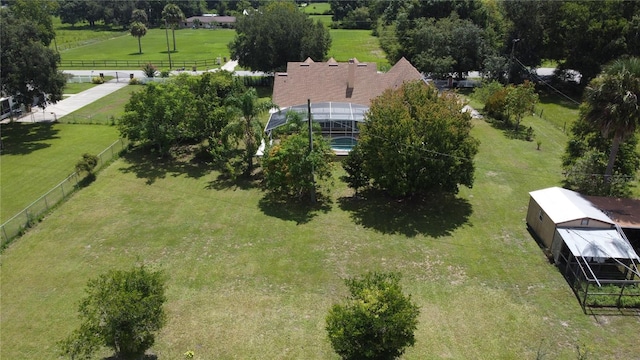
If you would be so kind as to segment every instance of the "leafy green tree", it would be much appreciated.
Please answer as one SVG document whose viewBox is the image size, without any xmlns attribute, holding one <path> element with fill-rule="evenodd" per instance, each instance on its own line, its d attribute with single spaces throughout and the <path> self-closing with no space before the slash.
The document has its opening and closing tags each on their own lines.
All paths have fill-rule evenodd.
<svg viewBox="0 0 640 360">
<path fill-rule="evenodd" d="M 185 119 L 191 119 L 200 115 L 196 112 L 195 95 L 188 88 L 179 86 L 174 83 L 169 82 L 164 84 L 148 83 L 144 90 L 133 93 L 129 101 L 125 106 L 125 114 L 119 119 L 118 126 L 121 136 L 125 137 L 132 141 L 138 141 L 144 146 L 151 146 L 161 155 L 168 155 L 171 147 L 190 137 L 189 129 Z"/>
<path fill-rule="evenodd" d="M 162 12 L 162 16 L 165 21 L 170 25 L 172 30 L 173 44 L 173 51 L 176 52 L 175 30 L 179 25 L 181 21 L 185 20 L 185 16 L 181 9 L 177 5 L 170 3 L 165 6 Z"/>
<path fill-rule="evenodd" d="M 549 40 L 546 51 L 542 55 L 548 58 L 559 60 L 559 68 L 577 70 L 582 76 L 582 83 L 586 84 L 600 73 L 604 65 L 622 56 L 640 56 L 637 27 L 640 11 L 640 3 L 636 1 L 609 1 L 597 2 L 581 0 L 582 1 L 552 2 L 541 3 L 556 3 L 545 5 L 552 8 L 537 16 L 542 16 L 548 19 L 545 34 Z"/>
<path fill-rule="evenodd" d="M 276 1 L 270 3 L 256 11 L 252 11 L 249 15 L 238 18 L 236 26 L 236 36 L 229 46 L 231 57 L 238 60 L 240 66 L 258 71 L 275 71 L 285 69 L 288 61 L 302 61 L 309 57 L 315 60 L 321 60 L 325 58 L 329 49 L 331 41 L 328 29 L 319 21 L 314 23 L 306 14 L 298 10 L 293 2 Z"/>
<path fill-rule="evenodd" d="M 101 346 L 109 347 L 115 352 L 116 358 L 126 360 L 136 360 L 141 358 L 144 354 L 155 342 L 155 333 L 163 327 L 166 321 L 166 316 L 163 306 L 166 300 L 165 291 L 165 281 L 162 273 L 158 271 L 151 271 L 142 266 L 126 271 L 111 271 L 88 282 L 86 290 L 87 294 L 80 304 L 79 311 L 82 324 L 69 337 L 61 342 L 62 353 L 73 358 L 82 358 L 87 359 Z"/>
<path fill-rule="evenodd" d="M 370 185 L 370 180 L 366 173 L 363 166 L 364 160 L 363 154 L 358 146 L 355 146 L 343 162 L 343 167 L 347 174 L 346 176 L 343 176 L 342 180 L 346 182 L 350 188 L 354 189 L 355 194 L 353 195 L 357 198 L 359 189 L 365 188 Z"/>
<path fill-rule="evenodd" d="M 237 115 L 235 120 L 228 123 L 224 131 L 228 136 L 236 139 L 238 144 L 240 139 L 244 143 L 245 153 L 245 162 L 246 164 L 245 175 L 249 176 L 252 172 L 254 167 L 253 159 L 259 146 L 263 139 L 264 125 L 260 123 L 259 116 L 273 108 L 278 107 L 272 101 L 260 101 L 257 92 L 255 88 L 251 88 L 239 96 L 234 96 L 228 97 L 226 102 Z"/>
<path fill-rule="evenodd" d="M 461 76 L 466 72 L 481 69 L 487 54 L 491 52 L 488 44 L 484 39 L 484 30 L 467 19 L 460 19 L 456 14 L 442 19 L 426 18 L 411 20 L 405 17 L 398 20 L 397 31 L 397 37 L 404 40 L 400 42 L 401 49 L 396 55 L 403 55 L 416 66 L 419 71 L 434 74 L 441 77 L 453 72 Z M 399 59 L 390 59 L 392 63 Z"/>
<path fill-rule="evenodd" d="M 262 163 L 262 168 L 264 173 L 263 184 L 266 190 L 274 195 L 285 198 L 295 198 L 300 199 L 307 196 L 316 191 L 317 183 L 325 182 L 331 179 L 333 153 L 330 148 L 328 141 L 321 136 L 313 136 L 313 151 L 309 152 L 309 141 L 306 133 L 295 133 L 281 138 L 272 145 L 266 148 Z"/>
<path fill-rule="evenodd" d="M 139 54 L 142 54 L 141 43 L 141 37 L 145 36 L 147 32 L 147 28 L 143 23 L 139 22 L 132 22 L 130 30 L 130 34 L 138 39 L 139 49 Z"/>
<path fill-rule="evenodd" d="M 519 126 L 522 119 L 526 114 L 531 114 L 539 99 L 534 84 L 526 80 L 524 83 L 516 86 L 511 86 L 507 87 L 506 100 L 506 107 L 507 113 L 515 118 L 515 131 L 519 131 Z"/>
<path fill-rule="evenodd" d="M 76 23 L 82 22 L 86 17 L 87 5 L 88 1 L 82 0 L 58 0 L 58 14 L 62 23 L 71 24 L 73 28 Z"/>
<path fill-rule="evenodd" d="M 28 18 L 19 17 L 10 10 L 3 8 L 0 12 L 0 85 L 3 94 L 13 95 L 15 100 L 28 108 L 37 100 L 37 105 L 44 108 L 49 102 L 54 103 L 62 99 L 63 88 L 66 82 L 64 76 L 58 69 L 59 55 L 47 46 L 51 39 L 49 33 L 42 33 L 43 27 Z"/>
<path fill-rule="evenodd" d="M 630 186 L 634 177 L 626 176 L 614 171 L 608 182 L 603 174 L 606 168 L 607 162 L 607 154 L 592 148 L 583 153 L 569 165 L 565 167 L 564 173 L 565 179 L 565 186 L 570 189 L 586 195 L 598 196 L 626 197 L 630 196 Z"/>
<path fill-rule="evenodd" d="M 227 97 L 237 97 L 246 91 L 246 89 L 239 78 L 226 71 L 220 71 L 218 72 L 208 72 L 198 76 L 186 74 L 182 74 L 174 79 L 174 83 L 179 87 L 184 88 L 195 97 L 195 116 L 189 117 L 184 119 L 188 137 L 198 142 L 209 140 L 210 147 L 222 140 L 222 134 L 223 130 L 236 114 L 231 111 L 227 103 Z"/>
<path fill-rule="evenodd" d="M 10 8 L 13 14 L 18 18 L 28 20 L 37 25 L 37 33 L 40 40 L 47 47 L 55 37 L 55 31 L 53 25 L 52 15 L 57 11 L 58 3 L 56 2 L 45 0 L 15 0 L 10 4 Z"/>
<path fill-rule="evenodd" d="M 472 188 L 474 175 L 473 159 L 478 151 L 478 141 L 470 135 L 471 119 L 469 114 L 461 112 L 462 106 L 456 97 L 452 95 L 440 96 L 436 88 L 426 85 L 420 81 L 406 83 L 396 90 L 388 90 L 372 101 L 368 114 L 362 127 L 357 147 L 362 150 L 364 173 L 371 178 L 374 186 L 386 190 L 395 196 L 423 195 L 432 192 L 457 193 L 459 184 Z"/>
<path fill-rule="evenodd" d="M 410 296 L 403 293 L 398 274 L 390 273 L 366 273 L 360 278 L 345 279 L 350 295 L 343 304 L 333 305 L 326 319 L 326 329 L 333 349 L 342 359 L 349 360 L 363 359 L 382 360 L 399 358 L 407 348 L 415 344 L 414 332 L 417 328 L 419 311 L 418 306 L 413 303 Z"/>
<path fill-rule="evenodd" d="M 640 104 L 638 100 L 640 93 L 640 58 L 627 58 L 617 60 L 606 66 L 602 74 L 591 81 L 585 90 L 581 115 L 588 121 L 593 123 L 601 132 L 604 137 L 612 137 L 613 141 L 611 147 L 608 163 L 605 173 L 606 179 L 612 175 L 615 160 L 621 143 L 636 131 L 640 126 Z"/>
</svg>

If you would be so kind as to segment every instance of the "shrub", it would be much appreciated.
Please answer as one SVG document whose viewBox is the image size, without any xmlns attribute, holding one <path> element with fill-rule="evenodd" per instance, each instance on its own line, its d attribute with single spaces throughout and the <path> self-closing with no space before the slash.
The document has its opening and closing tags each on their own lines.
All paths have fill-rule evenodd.
<svg viewBox="0 0 640 360">
<path fill-rule="evenodd" d="M 411 302 L 410 296 L 404 295 L 399 283 L 400 275 L 392 273 L 367 273 L 363 277 L 347 279 L 345 283 L 349 289 L 350 296 L 343 305 L 335 305 L 331 308 L 326 320 L 326 329 L 334 351 L 343 359 L 395 359 L 404 353 L 406 347 L 413 346 L 415 342 L 414 333 L 417 326 L 418 307 Z"/>
<path fill-rule="evenodd" d="M 487 115 L 498 120 L 509 120 L 506 112 L 507 108 L 507 96 L 508 92 L 507 88 L 501 88 L 490 95 L 485 103 L 484 109 Z"/>
<path fill-rule="evenodd" d="M 146 77 L 150 77 L 151 78 L 155 77 L 157 71 L 157 67 L 154 65 L 150 63 L 147 63 L 143 65 L 142 70 Z"/>
<path fill-rule="evenodd" d="M 144 355 L 145 351 L 153 345 L 155 340 L 155 333 L 161 329 L 167 319 L 162 305 L 166 302 L 164 283 L 164 278 L 161 272 L 148 270 L 141 266 L 128 271 L 111 271 L 95 279 L 89 281 L 86 289 L 87 295 L 80 303 L 79 310 L 82 323 L 69 337 L 61 342 L 62 355 L 69 356 L 73 359 L 88 358 L 102 345 L 114 349 L 116 358 L 127 360 L 139 359 Z"/>
<path fill-rule="evenodd" d="M 99 159 L 96 155 L 86 153 L 83 154 L 81 159 L 77 162 L 75 167 L 77 172 L 81 174 L 83 173 L 92 174 L 95 167 L 97 166 Z"/>
<path fill-rule="evenodd" d="M 160 77 L 162 78 L 166 78 L 170 76 L 171 70 L 169 69 L 162 69 L 160 72 Z"/>
<path fill-rule="evenodd" d="M 129 85 L 142 85 L 143 83 L 137 78 L 131 78 L 129 81 Z"/>
<path fill-rule="evenodd" d="M 94 84 L 103 84 L 104 82 L 104 78 L 98 76 L 96 77 L 92 77 L 91 82 Z"/>
</svg>

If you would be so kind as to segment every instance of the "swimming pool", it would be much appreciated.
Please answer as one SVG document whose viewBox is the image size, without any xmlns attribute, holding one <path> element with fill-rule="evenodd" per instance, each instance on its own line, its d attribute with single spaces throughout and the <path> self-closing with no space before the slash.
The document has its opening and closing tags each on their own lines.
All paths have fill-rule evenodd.
<svg viewBox="0 0 640 360">
<path fill-rule="evenodd" d="M 331 145 L 330 145 L 332 150 L 342 152 L 347 152 L 351 151 L 353 147 L 357 144 L 357 140 L 351 137 L 339 137 L 331 139 Z"/>
</svg>

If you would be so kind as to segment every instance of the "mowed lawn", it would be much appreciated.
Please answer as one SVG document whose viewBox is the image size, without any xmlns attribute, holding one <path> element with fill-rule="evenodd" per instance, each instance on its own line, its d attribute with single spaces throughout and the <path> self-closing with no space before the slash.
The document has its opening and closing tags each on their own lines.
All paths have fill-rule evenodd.
<svg viewBox="0 0 640 360">
<path fill-rule="evenodd" d="M 258 188 L 245 184 L 235 186 L 222 181 L 206 166 L 191 162 L 158 162 L 155 158 L 132 152 L 100 173 L 96 181 L 78 193 L 5 251 L 2 257 L 2 290 L 0 359 L 56 359 L 56 343 L 78 326 L 77 306 L 88 280 L 111 269 L 124 269 L 143 263 L 167 273 L 168 321 L 151 351 L 161 359 L 181 359 L 187 350 L 195 351 L 195 359 L 337 359 L 329 344 L 324 327 L 328 308 L 347 294 L 342 279 L 372 270 L 402 272 L 404 288 L 421 309 L 415 347 L 409 349 L 403 359 L 534 359 L 539 353 L 550 359 L 577 359 L 577 345 L 592 359 L 634 358 L 640 338 L 636 316 L 586 316 L 558 269 L 549 263 L 526 229 L 525 218 L 529 191 L 560 184 L 560 156 L 567 138 L 555 126 L 537 118 L 525 119 L 544 143 L 538 152 L 535 143 L 509 139 L 499 130 L 478 119 L 472 133 L 482 141 L 476 161 L 477 173 L 473 189 L 462 188 L 456 199 L 434 199 L 424 202 L 398 201 L 369 196 L 367 200 L 352 200 L 351 191 L 338 181 L 332 193 L 333 201 L 326 209 L 305 214 L 293 206 L 269 205 Z M 105 351 L 95 359 L 111 355 Z"/>
<path fill-rule="evenodd" d="M 76 60 L 125 60 L 158 63 L 158 61 L 164 61 L 168 63 L 167 44 L 165 29 L 150 29 L 145 36 L 141 38 L 142 55 L 138 50 L 138 39 L 127 34 L 67 50 L 61 51 L 60 55 L 63 61 Z M 172 32 L 168 31 L 172 61 L 178 66 L 181 61 L 206 60 L 213 60 L 219 57 L 229 57 L 229 51 L 227 44 L 235 37 L 235 31 L 226 29 L 179 29 L 175 31 L 176 41 L 176 52 L 173 51 Z"/>
<path fill-rule="evenodd" d="M 83 60 L 87 62 L 103 60 L 123 60 L 149 62 L 158 64 L 162 61 L 168 64 L 168 58 L 165 33 L 163 29 L 151 29 L 141 40 L 143 54 L 139 54 L 137 38 L 128 35 L 124 35 L 93 43 L 61 52 L 62 61 Z M 176 33 L 177 52 L 171 52 L 172 61 L 177 67 L 182 62 L 187 62 L 195 60 L 213 60 L 218 57 L 230 59 L 228 45 L 236 35 L 235 30 L 179 29 Z M 381 49 L 377 38 L 372 35 L 370 30 L 354 30 L 330 29 L 332 44 L 327 56 L 343 62 L 355 57 L 362 62 L 376 62 L 379 68 L 389 66 L 384 53 Z M 169 32 L 170 46 L 172 48 L 171 32 Z"/>
<path fill-rule="evenodd" d="M 112 126 L 56 124 L 44 123 L 13 123 L 2 125 L 2 140 L 4 148 L 0 157 L 1 166 L 0 177 L 1 186 L 0 193 L 0 222 L 4 222 L 13 216 L 59 183 L 75 171 L 75 165 L 84 153 L 90 153 L 96 155 L 118 139 L 118 133 L 116 128 Z"/>
</svg>

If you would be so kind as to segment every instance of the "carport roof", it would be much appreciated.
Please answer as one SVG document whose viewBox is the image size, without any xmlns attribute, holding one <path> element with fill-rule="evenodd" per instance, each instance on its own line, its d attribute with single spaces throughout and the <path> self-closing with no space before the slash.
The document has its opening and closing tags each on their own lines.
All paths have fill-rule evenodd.
<svg viewBox="0 0 640 360">
<path fill-rule="evenodd" d="M 558 187 L 552 187 L 544 189 L 530 192 L 530 196 L 537 202 L 553 222 L 557 224 L 580 219 L 588 218 L 615 225 L 615 222 L 580 194 L 573 191 Z"/>
<path fill-rule="evenodd" d="M 621 237 L 619 233 L 614 229 L 572 229 L 560 228 L 557 230 L 567 246 L 575 257 L 581 256 L 583 257 L 600 258 L 631 259 L 640 260 L 630 243 Z"/>
</svg>

